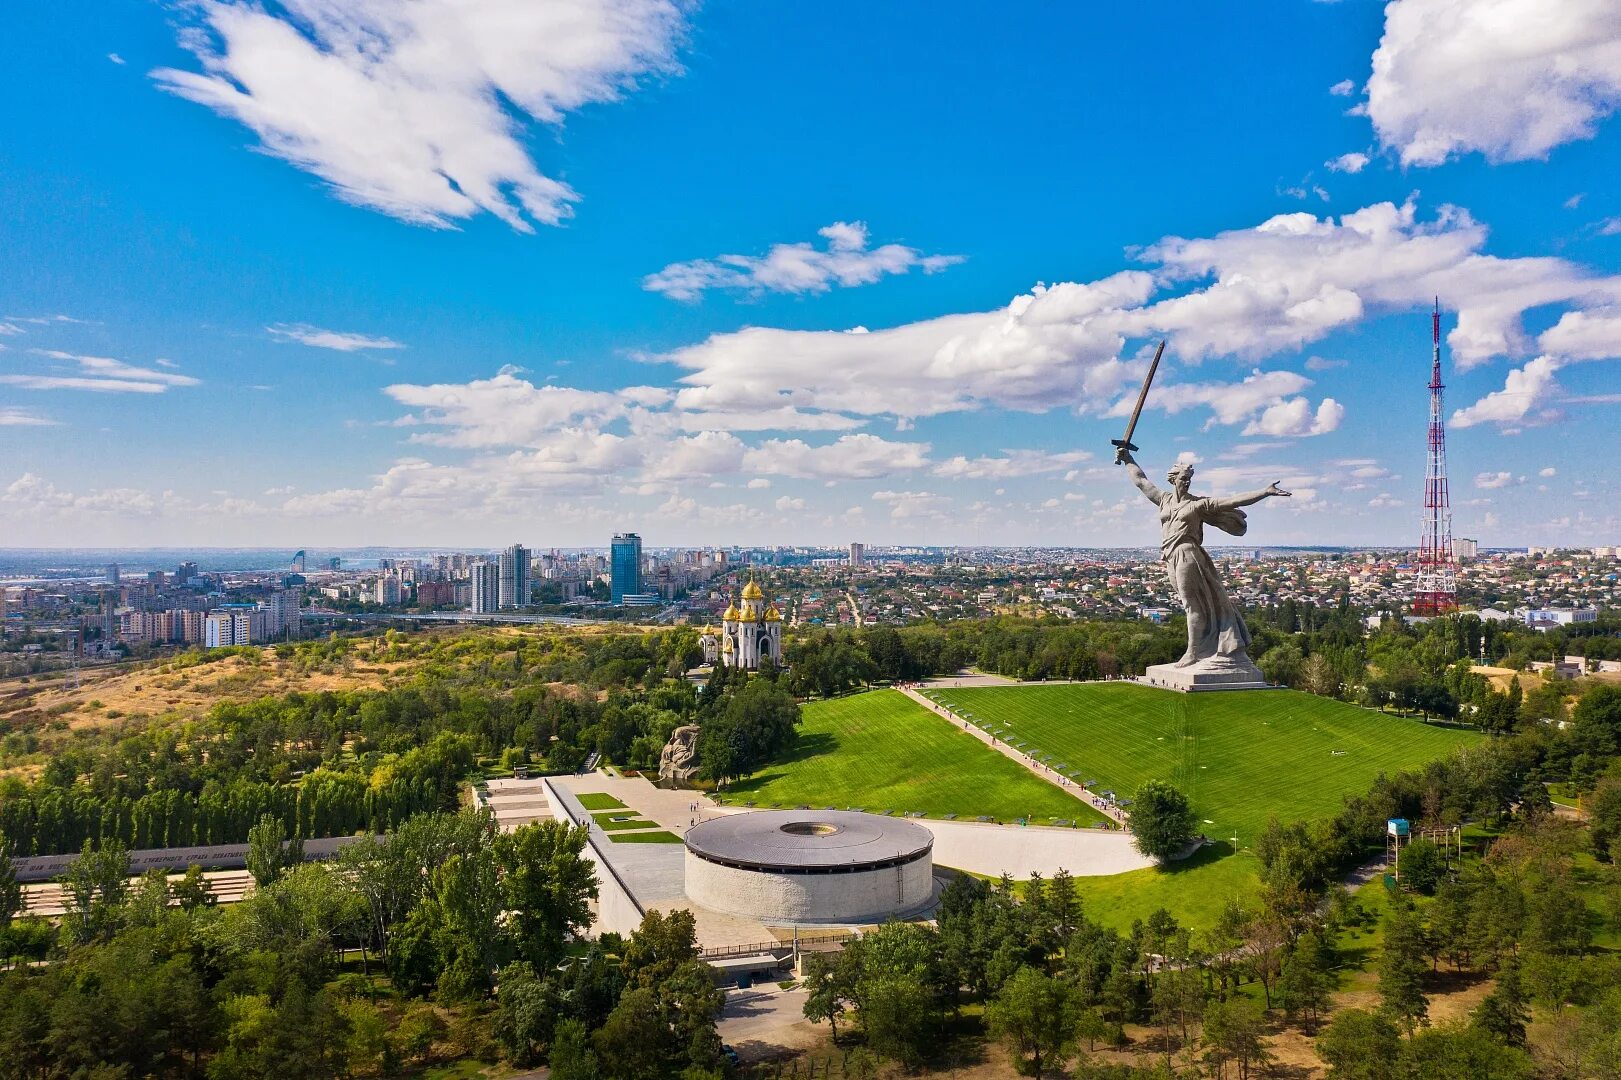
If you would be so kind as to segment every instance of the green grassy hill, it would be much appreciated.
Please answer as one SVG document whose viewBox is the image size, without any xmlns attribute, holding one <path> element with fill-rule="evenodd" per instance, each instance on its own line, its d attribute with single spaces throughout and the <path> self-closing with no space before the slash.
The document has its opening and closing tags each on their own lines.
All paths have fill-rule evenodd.
<svg viewBox="0 0 1621 1080">
<path fill-rule="evenodd" d="M 1145 779 L 1167 779 L 1190 797 L 1212 838 L 1239 836 L 1240 846 L 1248 846 L 1271 813 L 1286 821 L 1325 816 L 1338 810 L 1345 795 L 1365 791 L 1376 776 L 1418 766 L 1478 740 L 1478 734 L 1393 717 L 1305 693 L 1281 690 L 1183 694 L 1127 683 L 1101 683 L 931 690 L 937 700 L 1008 740 L 1026 743 L 1026 752 L 1046 755 L 1127 799 Z"/>
<path fill-rule="evenodd" d="M 894 690 L 881 690 L 805 705 L 799 742 L 788 760 L 773 764 L 749 779 L 732 784 L 724 795 L 729 802 L 753 801 L 762 806 L 860 807 L 869 811 L 922 812 L 933 818 L 953 814 L 968 820 L 987 814 L 1003 821 L 1028 816 L 1040 824 L 1050 819 L 1069 819 L 1085 826 L 1103 819 L 1089 806 L 982 744 L 979 740 Z"/>
</svg>

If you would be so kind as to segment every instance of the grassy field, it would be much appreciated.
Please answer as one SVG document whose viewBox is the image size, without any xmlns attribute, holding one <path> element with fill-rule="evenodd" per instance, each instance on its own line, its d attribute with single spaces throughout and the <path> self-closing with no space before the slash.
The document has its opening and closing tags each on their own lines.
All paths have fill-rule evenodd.
<svg viewBox="0 0 1621 1080">
<path fill-rule="evenodd" d="M 1124 682 L 938 690 L 936 699 L 1006 739 L 1024 743 L 1028 753 L 1049 755 L 1085 780 L 1098 780 L 1095 790 L 1112 790 L 1126 798 L 1148 778 L 1168 780 L 1189 796 L 1211 838 L 1239 837 L 1239 848 L 1249 845 L 1271 813 L 1286 821 L 1314 818 L 1337 812 L 1345 795 L 1364 791 L 1378 775 L 1417 766 L 1479 740 L 1474 733 L 1385 716 L 1329 699 L 1281 690 L 1186 695 Z"/>
<path fill-rule="evenodd" d="M 601 811 L 626 809 L 625 804 L 614 796 L 598 792 L 584 792 L 575 796 L 584 808 L 589 811 Z"/>
<path fill-rule="evenodd" d="M 1135 920 L 1145 920 L 1160 907 L 1169 911 L 1184 926 L 1202 930 L 1214 925 L 1226 901 L 1236 898 L 1251 908 L 1259 888 L 1259 861 L 1249 852 L 1234 854 L 1228 843 L 1217 843 L 1184 861 L 1108 876 L 1074 878 L 1075 888 L 1090 918 L 1126 933 Z"/>
<path fill-rule="evenodd" d="M 762 806 L 858 807 L 869 811 L 922 812 L 931 817 L 955 815 L 969 820 L 985 814 L 1004 821 L 1028 815 L 1038 823 L 1061 818 L 1087 825 L 1103 819 L 1090 807 L 1031 773 L 896 691 L 884 690 L 805 705 L 799 742 L 788 760 L 771 765 L 750 779 L 732 784 L 725 794 L 728 802 L 753 801 Z"/>
<path fill-rule="evenodd" d="M 646 843 L 675 844 L 682 843 L 682 839 L 674 834 L 664 830 L 654 830 L 656 831 L 624 832 L 611 834 L 608 838 L 612 843 Z"/>
</svg>

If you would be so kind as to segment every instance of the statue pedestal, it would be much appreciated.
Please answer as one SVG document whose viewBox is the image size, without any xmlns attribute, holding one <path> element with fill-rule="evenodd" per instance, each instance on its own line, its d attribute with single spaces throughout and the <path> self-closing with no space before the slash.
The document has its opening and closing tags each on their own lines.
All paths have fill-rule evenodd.
<svg viewBox="0 0 1621 1080">
<path fill-rule="evenodd" d="M 1217 655 L 1190 666 L 1158 665 L 1148 667 L 1142 682 L 1147 685 L 1184 692 L 1266 689 L 1270 687 L 1263 674 L 1247 656 L 1230 657 Z"/>
</svg>

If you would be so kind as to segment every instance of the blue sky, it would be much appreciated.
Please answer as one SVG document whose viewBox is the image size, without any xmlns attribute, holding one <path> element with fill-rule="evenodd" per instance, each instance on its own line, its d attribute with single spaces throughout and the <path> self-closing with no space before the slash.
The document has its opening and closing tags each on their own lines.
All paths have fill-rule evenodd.
<svg viewBox="0 0 1621 1080">
<path fill-rule="evenodd" d="M 1298 493 L 1251 515 L 1253 543 L 1414 543 L 1423 464 L 1430 297 L 1443 303 L 1455 531 L 1491 544 L 1620 542 L 1613 468 L 1621 331 L 1620 22 L 1608 0 L 1419 0 L 1219 6 L 866 4 L 332 0 L 83 4 L 24 0 L 0 24 L 0 545 L 594 544 L 627 527 L 654 543 L 1150 543 L 1157 530 L 1108 453 L 1156 340 L 1170 345 L 1136 441 L 1151 472 L 1193 454 L 1197 489 L 1238 491 L 1279 479 Z"/>
</svg>

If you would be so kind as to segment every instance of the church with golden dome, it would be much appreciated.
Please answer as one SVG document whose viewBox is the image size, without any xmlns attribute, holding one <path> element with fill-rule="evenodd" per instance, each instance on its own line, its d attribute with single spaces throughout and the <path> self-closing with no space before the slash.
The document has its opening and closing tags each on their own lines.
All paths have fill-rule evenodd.
<svg viewBox="0 0 1621 1080">
<path fill-rule="evenodd" d="M 741 603 L 731 602 L 722 616 L 722 626 L 717 638 L 712 630 L 706 630 L 702 640 L 708 662 L 748 670 L 757 670 L 763 658 L 768 657 L 778 665 L 782 664 L 781 634 L 782 616 L 776 606 L 766 603 L 762 588 L 751 578 L 742 590 Z"/>
</svg>

